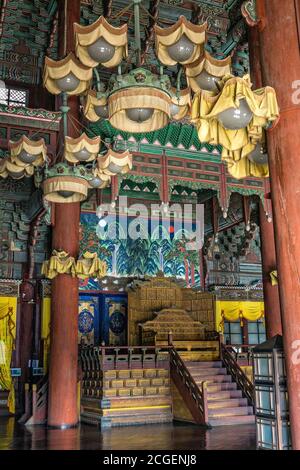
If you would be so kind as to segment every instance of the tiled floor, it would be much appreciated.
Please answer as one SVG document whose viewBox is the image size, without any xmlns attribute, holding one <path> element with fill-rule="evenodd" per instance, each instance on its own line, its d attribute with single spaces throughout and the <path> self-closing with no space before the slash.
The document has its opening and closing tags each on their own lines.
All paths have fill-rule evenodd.
<svg viewBox="0 0 300 470">
<path fill-rule="evenodd" d="M 78 450 L 82 449 L 89 450 L 159 450 L 163 449 L 174 450 L 255 450 L 255 425 L 228 426 L 218 427 L 210 430 L 206 430 L 198 426 L 181 424 L 171 424 L 126 427 L 107 430 L 101 432 L 94 426 L 82 425 L 77 429 L 59 430 L 48 429 L 41 426 L 26 428 L 15 422 L 14 418 L 0 418 L 0 450 L 30 449 L 35 450 Z"/>
</svg>

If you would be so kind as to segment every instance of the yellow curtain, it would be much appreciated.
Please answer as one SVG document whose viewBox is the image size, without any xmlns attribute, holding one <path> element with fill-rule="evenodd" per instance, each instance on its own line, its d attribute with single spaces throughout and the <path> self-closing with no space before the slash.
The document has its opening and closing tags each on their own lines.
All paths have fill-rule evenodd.
<svg viewBox="0 0 300 470">
<path fill-rule="evenodd" d="M 15 346 L 16 328 L 17 299 L 12 297 L 1 297 L 0 300 L 0 387 L 5 390 L 9 390 L 8 405 L 10 413 L 15 413 L 15 394 L 13 381 L 10 370 L 11 366 L 12 353 Z"/>
<path fill-rule="evenodd" d="M 242 324 L 243 319 L 250 321 L 256 321 L 264 317 L 264 302 L 242 301 L 216 301 L 216 327 L 218 332 L 223 332 L 224 328 L 224 320 L 232 322 L 240 320 Z"/>
<path fill-rule="evenodd" d="M 43 341 L 43 360 L 44 372 L 45 374 L 48 370 L 48 363 L 50 347 L 50 333 L 51 311 L 51 298 L 44 298 L 42 304 L 42 314 L 41 333 L 41 337 Z"/>
</svg>

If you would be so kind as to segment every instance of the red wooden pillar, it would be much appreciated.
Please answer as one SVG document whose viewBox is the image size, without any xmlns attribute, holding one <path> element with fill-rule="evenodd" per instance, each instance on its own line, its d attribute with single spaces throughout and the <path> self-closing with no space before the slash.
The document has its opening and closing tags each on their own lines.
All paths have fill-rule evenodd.
<svg viewBox="0 0 300 470">
<path fill-rule="evenodd" d="M 52 282 L 51 340 L 49 378 L 48 425 L 56 427 L 69 427 L 77 425 L 78 421 L 77 396 L 78 328 L 78 279 L 64 274 L 56 277 Z M 80 203 L 66 203 L 64 204 L 55 204 L 54 213 L 54 223 L 52 239 L 53 243 L 53 249 L 61 249 L 68 252 L 70 256 L 77 258 L 79 246 Z M 80 0 L 59 0 L 59 34 L 60 54 L 61 58 L 74 49 L 73 23 L 80 21 Z M 79 120 L 79 103 L 76 97 L 68 98 L 69 112 L 75 119 Z M 74 137 L 78 136 L 75 129 L 69 126 L 68 135 Z"/>
<path fill-rule="evenodd" d="M 262 260 L 263 282 L 264 299 L 265 309 L 266 333 L 268 339 L 278 334 L 282 334 L 281 314 L 280 307 L 279 291 L 278 286 L 272 286 L 270 276 L 270 271 L 277 269 L 275 246 L 274 227 L 273 220 L 268 221 L 262 205 L 260 202 L 260 230 L 261 248 Z M 262 79 L 260 39 L 260 35 L 259 28 L 261 26 L 250 27 L 248 31 L 250 64 L 251 80 L 255 89 L 263 87 Z"/>
<path fill-rule="evenodd" d="M 282 317 L 282 325 L 287 371 L 290 417 L 293 449 L 300 450 L 300 370 L 299 357 L 300 323 L 300 192 L 300 103 L 299 82 L 300 78 L 299 27 L 300 23 L 299 12 L 299 0 L 273 0 L 265 3 L 265 26 L 260 36 L 262 73 L 264 85 L 273 86 L 276 90 L 281 113 L 281 118 L 274 130 L 268 132 L 268 139 L 269 161 L 271 180 L 271 188 L 274 216 L 275 237 Z"/>
<path fill-rule="evenodd" d="M 263 284 L 265 311 L 266 334 L 268 339 L 269 339 L 278 334 L 282 335 L 282 328 L 280 304 L 279 293 L 278 285 L 272 285 L 270 276 L 270 272 L 277 269 L 274 233 L 274 226 L 272 221 L 269 222 L 267 218 L 261 202 L 260 203 L 260 230 L 261 246 L 262 264 Z"/>
</svg>

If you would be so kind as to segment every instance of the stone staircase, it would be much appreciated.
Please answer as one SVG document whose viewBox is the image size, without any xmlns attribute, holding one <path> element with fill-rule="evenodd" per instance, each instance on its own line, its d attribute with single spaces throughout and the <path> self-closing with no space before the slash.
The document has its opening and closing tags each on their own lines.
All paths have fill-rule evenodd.
<svg viewBox="0 0 300 470">
<path fill-rule="evenodd" d="M 85 378 L 83 382 L 81 404 L 81 422 L 88 424 L 98 425 L 102 428 L 121 426 L 144 424 L 170 423 L 173 419 L 172 406 L 172 399 L 170 389 L 169 369 L 152 368 L 150 369 L 116 370 L 109 370 L 92 373 L 94 377 Z"/>
<path fill-rule="evenodd" d="M 185 361 L 186 366 L 196 383 L 200 385 L 202 381 L 206 381 L 207 385 L 208 409 L 209 424 L 214 427 L 215 426 L 254 423 L 255 419 L 253 411 L 253 407 L 248 405 L 247 398 L 243 398 L 242 391 L 238 389 L 236 384 L 223 366 L 221 361 L 199 362 L 201 361 Z"/>
</svg>

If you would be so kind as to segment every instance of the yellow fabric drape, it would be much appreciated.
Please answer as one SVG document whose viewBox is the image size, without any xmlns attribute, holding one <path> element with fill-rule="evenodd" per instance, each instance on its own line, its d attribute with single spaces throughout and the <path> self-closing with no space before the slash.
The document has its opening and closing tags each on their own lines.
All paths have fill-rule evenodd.
<svg viewBox="0 0 300 470">
<path fill-rule="evenodd" d="M 76 266 L 75 259 L 65 252 L 61 251 L 53 250 L 51 258 L 43 263 L 42 270 L 42 274 L 46 276 L 47 278 L 51 279 L 55 278 L 59 274 L 71 274 L 74 278 L 76 275 Z"/>
<path fill-rule="evenodd" d="M 44 297 L 42 304 L 42 310 L 41 333 L 41 338 L 43 341 L 43 362 L 44 372 L 46 375 L 48 368 L 49 357 L 50 347 L 50 334 L 51 312 L 51 298 Z"/>
<path fill-rule="evenodd" d="M 233 322 L 240 320 L 242 322 L 243 318 L 249 321 L 256 321 L 264 317 L 264 302 L 242 301 L 216 301 L 216 327 L 218 332 L 223 332 L 224 328 L 224 320 L 228 321 Z"/>
<path fill-rule="evenodd" d="M 106 274 L 107 268 L 107 264 L 103 261 L 98 258 L 97 253 L 85 252 L 82 258 L 77 261 L 76 268 L 76 273 L 78 278 L 82 279 L 86 279 L 92 277 L 103 278 Z"/>
<path fill-rule="evenodd" d="M 269 275 L 270 275 L 271 282 L 272 286 L 278 285 L 278 274 L 277 270 L 272 270 L 274 271 L 271 271 Z"/>
<path fill-rule="evenodd" d="M 13 380 L 11 376 L 11 363 L 12 353 L 15 346 L 16 328 L 16 322 L 17 300 L 16 298 L 8 297 L 0 297 L 0 385 L 2 389 L 9 391 L 8 403 L 9 413 L 15 413 L 15 394 Z"/>
<path fill-rule="evenodd" d="M 273 88 L 268 87 L 254 91 L 251 90 L 251 83 L 248 75 L 242 78 L 238 77 L 233 77 L 229 75 L 223 78 L 223 87 L 221 92 L 216 96 L 211 92 L 201 91 L 196 94 L 193 101 L 191 111 L 191 120 L 197 128 L 200 141 L 216 145 L 222 145 L 223 149 L 222 154 L 222 160 L 227 162 L 228 166 L 228 171 L 236 178 L 243 178 L 247 176 L 264 177 L 268 177 L 268 165 L 262 165 L 251 162 L 246 158 L 255 148 L 257 144 L 263 140 L 264 127 L 277 120 L 279 116 L 279 110 L 275 92 Z M 218 117 L 220 113 L 229 108 L 237 108 L 241 99 L 245 99 L 253 115 L 251 122 L 246 128 L 235 130 L 225 129 L 219 121 Z"/>
</svg>

